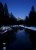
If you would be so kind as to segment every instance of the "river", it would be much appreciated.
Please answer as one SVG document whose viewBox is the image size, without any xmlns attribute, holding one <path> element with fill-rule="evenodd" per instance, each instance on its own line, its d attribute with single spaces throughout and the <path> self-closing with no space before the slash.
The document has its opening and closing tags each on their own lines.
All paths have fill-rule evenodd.
<svg viewBox="0 0 36 50">
<path fill-rule="evenodd" d="M 10 43 L 8 49 L 9 50 L 15 50 L 13 49 L 18 50 L 22 50 L 20 49 L 25 50 L 23 49 L 27 50 L 26 49 L 30 50 L 32 47 L 32 43 L 29 37 L 25 31 L 26 30 L 19 30 L 21 31 L 17 31 L 16 36 L 17 39 L 13 42 L 15 43 Z"/>
<path fill-rule="evenodd" d="M 32 49 L 32 43 L 31 40 L 30 41 L 29 34 L 25 31 L 25 29 L 22 30 L 22 29 L 17 31 L 15 34 L 16 34 L 16 40 L 13 43 L 10 41 L 9 44 L 7 45 L 8 50 L 14 50 L 15 49 L 15 50 L 31 50 Z M 5 29 L 5 27 L 1 28 L 2 30 L 6 30 L 6 29 L 8 30 L 8 29 L 11 30 L 10 27 L 6 27 L 6 29 Z M 28 27 L 25 27 L 25 28 L 28 28 Z M 36 29 L 33 29 L 36 30 Z M 7 28 L 9 28 L 7 29 Z M 29 28 L 30 29 L 30 28 Z M 6 31 L 5 32 L 6 32 Z"/>
</svg>

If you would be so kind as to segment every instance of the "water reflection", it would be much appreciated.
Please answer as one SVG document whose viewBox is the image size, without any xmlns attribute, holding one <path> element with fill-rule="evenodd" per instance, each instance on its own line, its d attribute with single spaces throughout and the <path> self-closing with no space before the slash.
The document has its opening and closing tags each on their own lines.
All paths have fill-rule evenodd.
<svg viewBox="0 0 36 50">
<path fill-rule="evenodd" d="M 26 34 L 25 30 L 19 30 L 21 31 L 18 30 L 16 34 L 16 38 L 18 38 L 13 42 L 15 43 L 10 43 L 9 47 L 13 50 L 15 49 L 17 50 L 24 49 L 22 50 L 26 49 L 30 49 L 28 50 L 32 49 L 32 44 L 31 40 L 30 40 L 28 35 Z M 9 48 L 9 50 L 10 50 L 10 49 Z"/>
</svg>

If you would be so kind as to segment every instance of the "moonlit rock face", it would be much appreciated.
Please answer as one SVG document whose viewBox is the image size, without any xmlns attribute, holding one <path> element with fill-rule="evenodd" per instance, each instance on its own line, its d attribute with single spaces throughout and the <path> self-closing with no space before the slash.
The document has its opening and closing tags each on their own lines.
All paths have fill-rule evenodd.
<svg viewBox="0 0 36 50">
<path fill-rule="evenodd" d="M 20 27 L 24 27 L 24 25 L 19 25 Z"/>
<path fill-rule="evenodd" d="M 7 26 L 3 26 L 2 25 L 1 30 L 9 30 L 7 29 L 11 30 L 11 27 Z"/>
<path fill-rule="evenodd" d="M 36 31 L 36 27 L 26 27 L 25 25 L 25 28 Z"/>
<path fill-rule="evenodd" d="M 3 34 L 7 32 L 8 31 L 12 30 L 12 28 L 8 26 L 2 26 L 0 29 L 0 33 Z"/>
</svg>

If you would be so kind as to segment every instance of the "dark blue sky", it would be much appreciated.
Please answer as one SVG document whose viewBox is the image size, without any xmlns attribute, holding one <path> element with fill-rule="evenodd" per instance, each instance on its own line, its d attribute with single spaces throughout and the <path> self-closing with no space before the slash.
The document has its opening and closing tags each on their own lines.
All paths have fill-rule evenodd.
<svg viewBox="0 0 36 50">
<path fill-rule="evenodd" d="M 33 4 L 36 10 L 36 0 L 0 0 L 1 3 L 2 1 L 3 5 L 6 1 L 8 8 L 9 12 L 12 12 L 14 16 L 18 17 L 16 18 L 20 17 L 25 19 L 26 15 L 27 17 L 32 6 Z"/>
</svg>

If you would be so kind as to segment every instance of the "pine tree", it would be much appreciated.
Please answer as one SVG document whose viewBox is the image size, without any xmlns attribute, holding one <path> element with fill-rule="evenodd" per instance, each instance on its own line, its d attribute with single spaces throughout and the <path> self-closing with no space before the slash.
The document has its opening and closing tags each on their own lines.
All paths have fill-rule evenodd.
<svg viewBox="0 0 36 50">
<path fill-rule="evenodd" d="M 2 25 L 4 21 L 4 8 L 2 3 L 0 1 L 0 25 Z"/>
<path fill-rule="evenodd" d="M 30 25 L 35 25 L 36 15 L 36 13 L 33 5 L 29 14 L 29 21 Z"/>
<path fill-rule="evenodd" d="M 3 5 L 0 1 L 0 18 L 3 18 L 4 14 L 4 10 Z"/>
<path fill-rule="evenodd" d="M 4 16 L 7 17 L 9 16 L 7 5 L 5 2 L 4 9 Z"/>
</svg>

